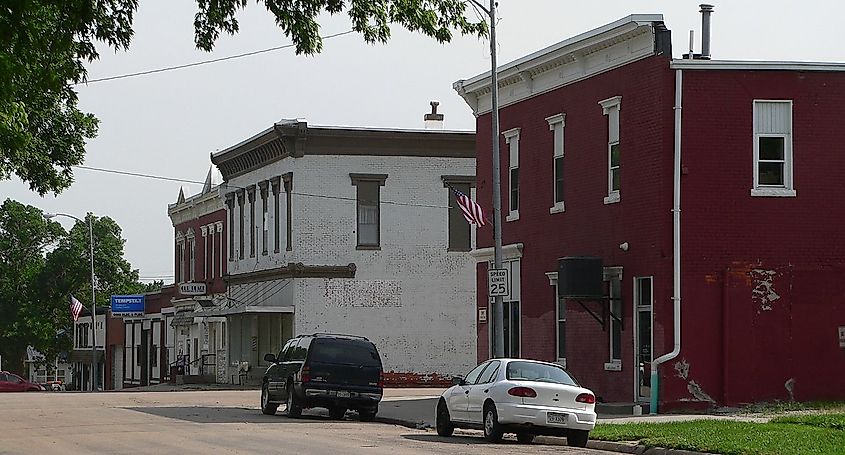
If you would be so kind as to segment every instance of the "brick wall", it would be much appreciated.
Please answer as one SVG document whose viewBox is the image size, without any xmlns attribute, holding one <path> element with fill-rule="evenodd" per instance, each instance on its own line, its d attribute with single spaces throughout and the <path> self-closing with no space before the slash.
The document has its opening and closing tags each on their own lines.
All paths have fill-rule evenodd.
<svg viewBox="0 0 845 455">
<path fill-rule="evenodd" d="M 622 372 L 606 372 L 603 364 L 609 360 L 608 333 L 573 301 L 567 307 L 567 366 L 583 384 L 608 401 L 631 401 L 633 393 L 633 362 L 632 299 L 633 277 L 654 275 L 655 327 L 655 352 L 658 356 L 671 347 L 672 237 L 672 129 L 673 77 L 667 56 L 653 56 L 500 109 L 501 131 L 520 127 L 520 220 L 503 224 L 503 244 L 523 242 L 522 275 L 522 345 L 524 357 L 553 361 L 556 356 L 556 314 L 553 290 L 545 273 L 557 270 L 557 258 L 573 255 L 592 255 L 604 258 L 604 266 L 623 266 L 624 330 L 622 336 Z M 607 193 L 607 119 L 597 101 L 622 95 L 620 116 L 621 174 L 621 202 L 605 205 L 603 200 Z M 565 213 L 549 214 L 553 204 L 552 179 L 553 134 L 545 118 L 562 112 L 566 113 L 564 134 L 565 190 Z M 479 202 L 485 207 L 492 207 L 490 187 L 490 115 L 478 117 L 477 132 Z M 502 206 L 507 207 L 508 148 L 502 139 Z M 492 229 L 479 230 L 479 247 L 492 246 Z M 479 328 L 479 355 L 487 342 L 486 328 Z M 478 306 L 486 306 L 486 296 L 482 290 L 478 298 Z M 630 250 L 625 253 L 617 247 L 624 242 L 629 242 Z M 486 282 L 481 265 L 477 282 Z"/>
</svg>

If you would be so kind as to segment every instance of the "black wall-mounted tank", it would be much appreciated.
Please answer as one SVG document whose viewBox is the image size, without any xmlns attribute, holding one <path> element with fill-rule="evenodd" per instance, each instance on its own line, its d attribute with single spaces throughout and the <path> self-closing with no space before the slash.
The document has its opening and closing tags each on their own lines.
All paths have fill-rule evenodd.
<svg viewBox="0 0 845 455">
<path fill-rule="evenodd" d="M 604 298 L 603 273 L 603 265 L 602 258 L 596 257 L 573 256 L 559 259 L 558 264 L 558 297 L 596 300 Z"/>
</svg>

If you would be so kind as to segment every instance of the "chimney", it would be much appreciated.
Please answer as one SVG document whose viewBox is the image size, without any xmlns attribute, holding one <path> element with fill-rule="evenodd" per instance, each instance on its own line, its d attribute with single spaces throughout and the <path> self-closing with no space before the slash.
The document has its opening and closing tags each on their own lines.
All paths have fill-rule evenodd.
<svg viewBox="0 0 845 455">
<path fill-rule="evenodd" d="M 440 102 L 437 101 L 430 101 L 431 108 L 431 112 L 424 115 L 425 127 L 427 129 L 443 129 L 443 125 L 444 115 L 437 112 L 437 108 Z"/>
<path fill-rule="evenodd" d="M 714 7 L 713 5 L 705 4 L 700 4 L 700 12 L 702 15 L 702 49 L 700 58 L 708 60 L 711 59 L 710 46 L 710 39 L 711 35 L 710 30 L 710 17 Z"/>
</svg>

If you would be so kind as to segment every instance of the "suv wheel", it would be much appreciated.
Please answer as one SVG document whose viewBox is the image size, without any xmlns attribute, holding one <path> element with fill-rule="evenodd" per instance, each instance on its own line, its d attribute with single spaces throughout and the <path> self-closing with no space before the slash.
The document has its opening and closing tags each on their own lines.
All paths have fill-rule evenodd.
<svg viewBox="0 0 845 455">
<path fill-rule="evenodd" d="M 291 418 L 297 418 L 301 416 L 302 412 L 302 406 L 295 394 L 293 384 L 288 382 L 287 393 L 286 415 Z"/>
<path fill-rule="evenodd" d="M 346 409 L 347 408 L 343 407 L 336 406 L 334 407 L 329 408 L 329 415 L 331 419 L 336 420 L 342 420 L 345 415 L 346 411 Z"/>
<path fill-rule="evenodd" d="M 268 387 L 268 383 L 264 382 L 261 393 L 261 409 L 263 414 L 268 415 L 275 415 L 279 405 L 277 404 L 270 403 L 270 400 Z"/>
<path fill-rule="evenodd" d="M 359 412 L 359 417 L 360 421 L 365 422 L 370 422 L 374 421 L 377 413 L 377 409 L 361 409 L 357 412 Z"/>
</svg>

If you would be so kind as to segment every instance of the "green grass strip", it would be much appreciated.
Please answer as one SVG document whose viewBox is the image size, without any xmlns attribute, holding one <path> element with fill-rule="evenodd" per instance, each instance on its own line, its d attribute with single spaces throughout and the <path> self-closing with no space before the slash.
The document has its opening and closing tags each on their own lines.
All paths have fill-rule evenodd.
<svg viewBox="0 0 845 455">
<path fill-rule="evenodd" d="M 807 415 L 785 416 L 775 418 L 770 421 L 773 423 L 782 423 L 804 425 L 845 431 L 845 414 L 839 413 L 834 413 L 830 414 L 815 414 Z M 843 453 L 845 453 L 845 447 L 843 447 Z"/>
<path fill-rule="evenodd" d="M 758 423 L 721 420 L 698 420 L 683 422 L 615 424 L 599 424 L 591 433 L 592 439 L 615 441 L 637 441 L 649 447 L 661 447 L 733 455 L 845 455 L 845 431 L 822 425 L 786 423 Z M 839 421 L 831 420 L 834 424 Z"/>
</svg>

